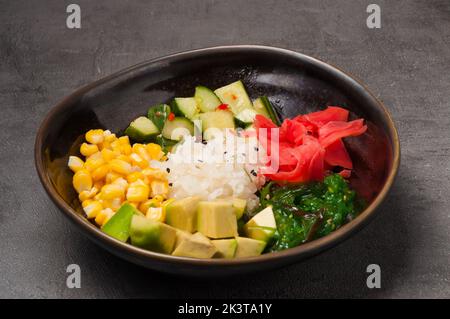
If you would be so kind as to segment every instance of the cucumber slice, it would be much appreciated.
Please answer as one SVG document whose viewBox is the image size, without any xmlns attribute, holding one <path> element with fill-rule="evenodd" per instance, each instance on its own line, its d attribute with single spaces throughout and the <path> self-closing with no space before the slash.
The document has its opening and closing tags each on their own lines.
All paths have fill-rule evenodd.
<svg viewBox="0 0 450 319">
<path fill-rule="evenodd" d="M 197 104 L 197 100 L 193 97 L 188 97 L 190 98 L 175 98 L 173 102 L 172 103 L 172 109 L 175 115 L 179 116 L 183 116 L 191 120 L 193 120 L 195 116 L 199 113 L 199 109 Z"/>
<path fill-rule="evenodd" d="M 164 152 L 165 153 L 171 152 L 176 144 L 179 142 L 165 138 L 161 135 L 158 135 L 155 140 L 156 143 L 159 144 Z"/>
<path fill-rule="evenodd" d="M 281 125 L 281 123 L 277 114 L 273 106 L 269 100 L 266 96 L 261 96 L 253 102 L 253 106 L 256 112 L 270 119 L 277 125 Z"/>
<path fill-rule="evenodd" d="M 179 141 L 186 135 L 194 135 L 194 127 L 193 123 L 186 118 L 180 117 L 175 117 L 172 121 L 167 120 L 162 131 L 162 136 L 167 139 L 170 139 L 175 141 Z"/>
<path fill-rule="evenodd" d="M 139 142 L 148 142 L 157 136 L 160 132 L 158 128 L 151 120 L 146 117 L 142 116 L 134 120 L 130 125 L 125 131 L 125 134 L 129 136 L 133 140 Z"/>
<path fill-rule="evenodd" d="M 257 112 L 253 109 L 244 109 L 244 110 L 239 113 L 239 114 L 235 116 L 236 124 L 240 127 L 244 128 L 253 123 L 256 115 L 257 115 Z"/>
<path fill-rule="evenodd" d="M 195 89 L 195 98 L 197 102 L 199 108 L 201 112 L 204 112 L 215 111 L 218 106 L 222 104 L 222 103 L 212 90 L 204 86 L 197 86 Z"/>
<path fill-rule="evenodd" d="M 218 111 L 211 112 L 201 113 L 199 118 L 202 122 L 202 126 L 203 136 L 205 140 L 209 140 L 209 139 L 213 138 L 214 134 L 213 130 L 206 131 L 209 129 L 214 128 L 222 130 L 227 128 L 234 129 L 235 127 L 234 118 L 232 113 L 228 111 L 224 110 L 216 110 Z"/>
<path fill-rule="evenodd" d="M 242 82 L 240 80 L 215 90 L 214 92 L 220 99 L 223 103 L 227 104 L 235 115 L 237 115 L 246 109 L 253 109 L 252 103 L 248 95 Z"/>
<path fill-rule="evenodd" d="M 170 106 L 166 104 L 159 104 L 149 108 L 147 116 L 158 128 L 160 132 L 163 129 L 165 122 L 167 118 L 171 112 Z"/>
</svg>

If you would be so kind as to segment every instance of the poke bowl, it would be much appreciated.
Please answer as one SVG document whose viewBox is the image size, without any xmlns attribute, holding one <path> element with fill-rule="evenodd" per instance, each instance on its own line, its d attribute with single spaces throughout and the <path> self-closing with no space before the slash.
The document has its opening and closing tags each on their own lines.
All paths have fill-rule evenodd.
<svg viewBox="0 0 450 319">
<path fill-rule="evenodd" d="M 372 219 L 394 181 L 400 163 L 400 145 L 395 125 L 386 108 L 363 85 L 339 69 L 317 59 L 293 51 L 265 46 L 242 45 L 207 48 L 174 54 L 139 64 L 80 88 L 51 109 L 39 128 L 35 146 L 35 161 L 39 177 L 50 198 L 81 232 L 110 252 L 133 263 L 156 270 L 175 274 L 199 276 L 229 275 L 270 269 L 300 261 L 334 246 L 358 231 Z"/>
</svg>

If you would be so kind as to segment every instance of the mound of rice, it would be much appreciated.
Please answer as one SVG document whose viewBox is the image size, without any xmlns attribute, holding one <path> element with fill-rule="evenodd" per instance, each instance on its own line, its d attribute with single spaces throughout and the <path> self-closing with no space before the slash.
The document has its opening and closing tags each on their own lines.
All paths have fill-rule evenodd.
<svg viewBox="0 0 450 319">
<path fill-rule="evenodd" d="M 259 166 L 263 165 L 265 153 L 261 152 L 256 137 L 239 138 L 233 132 L 229 132 L 206 143 L 196 142 L 195 137 L 187 138 L 175 147 L 174 151 L 168 154 L 168 160 L 164 162 L 151 162 L 152 167 L 160 168 L 169 172 L 168 177 L 170 185 L 170 197 L 177 198 L 184 198 L 190 196 L 199 196 L 204 200 L 224 199 L 234 197 L 247 200 L 247 208 L 251 211 L 259 205 L 259 199 L 255 194 L 260 186 L 264 185 L 264 176 L 257 174 Z"/>
</svg>

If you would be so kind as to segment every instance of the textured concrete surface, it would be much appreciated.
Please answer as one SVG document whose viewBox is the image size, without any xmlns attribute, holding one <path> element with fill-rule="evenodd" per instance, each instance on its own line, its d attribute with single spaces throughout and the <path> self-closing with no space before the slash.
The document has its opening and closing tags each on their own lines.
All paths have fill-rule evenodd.
<svg viewBox="0 0 450 319">
<path fill-rule="evenodd" d="M 32 1 L 0 1 L 0 163 L 0 297 L 83 297 L 281 297 L 311 298 L 320 297 L 450 297 L 450 160 L 450 4 L 449 0 L 359 1 L 310 0 L 306 1 L 165 1 L 161 0 L 143 1 L 106 0 L 96 1 Z M 36 131 L 43 117 L 56 102 L 79 86 L 146 59 L 188 49 L 226 44 L 263 44 L 288 48 L 312 55 L 338 66 L 363 80 L 388 106 L 398 126 L 403 150 L 402 166 L 396 184 L 377 218 L 365 229 L 341 245 L 306 262 L 261 275 L 219 280 L 197 280 L 167 276 L 129 264 L 100 249 L 76 231 L 48 199 L 38 180 L 33 164 L 33 145 Z M 82 9 L 82 30 L 70 30 L 65 27 L 66 5 L 77 2 Z M 382 8 L 382 29 L 370 30 L 366 27 L 366 6 L 374 1 Z M 366 287 L 366 266 L 373 263 L 380 264 L 382 272 L 382 288 L 371 290 Z M 66 289 L 66 266 L 72 263 L 80 265 L 82 272 L 82 289 Z"/>
</svg>

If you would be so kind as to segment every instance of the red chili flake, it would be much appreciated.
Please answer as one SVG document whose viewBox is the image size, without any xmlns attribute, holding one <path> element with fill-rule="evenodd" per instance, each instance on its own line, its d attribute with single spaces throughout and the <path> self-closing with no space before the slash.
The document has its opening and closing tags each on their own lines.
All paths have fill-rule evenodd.
<svg viewBox="0 0 450 319">
<path fill-rule="evenodd" d="M 173 121 L 175 119 L 175 115 L 172 111 L 168 116 L 168 120 L 171 121 Z"/>
<path fill-rule="evenodd" d="M 220 104 L 217 108 L 217 109 L 222 110 L 227 110 L 228 108 L 228 104 Z"/>
</svg>

